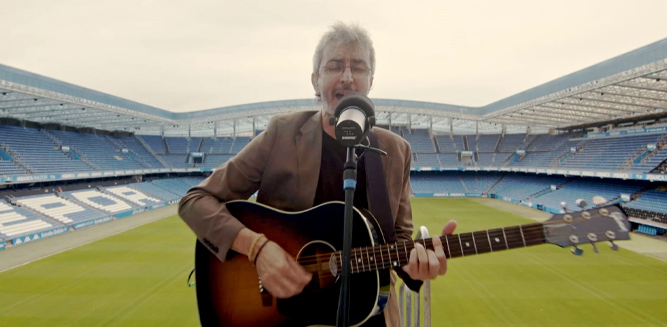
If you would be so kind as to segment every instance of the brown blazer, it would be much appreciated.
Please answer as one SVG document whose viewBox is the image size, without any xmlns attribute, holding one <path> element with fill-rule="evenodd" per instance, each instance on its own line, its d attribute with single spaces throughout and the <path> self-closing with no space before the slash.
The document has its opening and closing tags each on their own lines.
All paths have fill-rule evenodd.
<svg viewBox="0 0 667 327">
<path fill-rule="evenodd" d="M 257 201 L 282 210 L 305 210 L 313 206 L 319 176 L 322 146 L 322 127 L 320 111 L 307 111 L 275 116 L 270 121 L 265 131 L 253 139 L 241 152 L 217 169 L 199 185 L 191 189 L 180 202 L 179 214 L 201 240 L 221 261 L 225 260 L 226 254 L 237 234 L 244 226 L 226 211 L 224 202 L 248 198 L 258 190 Z M 411 150 L 407 141 L 392 132 L 379 128 L 373 128 L 380 148 L 388 153 L 382 160 L 392 215 L 395 219 L 396 237 L 400 240 L 410 240 L 413 229 L 410 200 L 410 185 L 409 176 L 411 161 Z M 388 326 L 400 326 L 397 301 L 393 290 L 385 314 Z M 392 274 L 392 283 L 396 279 Z"/>
</svg>

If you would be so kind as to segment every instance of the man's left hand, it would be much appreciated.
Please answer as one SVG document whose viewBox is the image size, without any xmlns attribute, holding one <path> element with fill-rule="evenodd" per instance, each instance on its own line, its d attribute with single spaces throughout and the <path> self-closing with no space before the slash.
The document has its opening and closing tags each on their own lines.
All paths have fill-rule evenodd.
<svg viewBox="0 0 667 327">
<path fill-rule="evenodd" d="M 442 243 L 439 237 L 433 237 L 432 241 L 434 249 L 430 249 L 426 250 L 420 243 L 416 242 L 414 249 L 411 250 L 408 264 L 402 267 L 405 272 L 414 280 L 428 280 L 435 279 L 437 276 L 446 274 L 447 268 L 447 262 Z M 456 221 L 452 220 L 443 227 L 442 235 L 449 235 L 453 233 L 456 227 Z"/>
</svg>

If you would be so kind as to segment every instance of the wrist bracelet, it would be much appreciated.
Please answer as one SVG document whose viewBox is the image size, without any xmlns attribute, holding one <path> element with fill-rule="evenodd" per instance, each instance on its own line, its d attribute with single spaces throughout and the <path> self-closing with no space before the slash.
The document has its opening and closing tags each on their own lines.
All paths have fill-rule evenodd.
<svg viewBox="0 0 667 327">
<path fill-rule="evenodd" d="M 253 262 L 254 257 L 253 253 L 257 244 L 262 238 L 266 238 L 264 234 L 258 234 L 258 236 L 252 241 L 247 254 L 249 261 Z"/>
<path fill-rule="evenodd" d="M 270 242 L 267 238 L 266 241 L 261 244 L 257 249 L 256 253 L 252 261 L 253 261 L 253 265 L 256 265 L 256 263 L 260 253 L 264 246 Z"/>
</svg>

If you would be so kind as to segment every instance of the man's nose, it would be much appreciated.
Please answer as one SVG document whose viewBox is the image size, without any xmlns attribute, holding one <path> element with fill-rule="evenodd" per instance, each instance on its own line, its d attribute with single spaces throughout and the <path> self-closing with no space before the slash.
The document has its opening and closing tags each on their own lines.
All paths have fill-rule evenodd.
<svg viewBox="0 0 667 327">
<path fill-rule="evenodd" d="M 341 81 L 346 83 L 350 83 L 354 81 L 351 70 L 351 67 L 347 66 L 345 68 L 341 77 Z"/>
</svg>

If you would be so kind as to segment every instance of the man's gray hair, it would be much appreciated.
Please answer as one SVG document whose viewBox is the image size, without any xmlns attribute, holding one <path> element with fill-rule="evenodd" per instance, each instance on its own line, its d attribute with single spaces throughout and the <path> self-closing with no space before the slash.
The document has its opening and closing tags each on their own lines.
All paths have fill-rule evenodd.
<svg viewBox="0 0 667 327">
<path fill-rule="evenodd" d="M 331 30 L 323 35 L 315 51 L 313 58 L 313 73 L 317 76 L 319 76 L 319 69 L 322 60 L 324 49 L 327 45 L 333 42 L 337 42 L 343 44 L 358 44 L 360 48 L 368 51 L 370 58 L 370 63 L 369 63 L 372 75 L 375 70 L 375 53 L 371 38 L 370 37 L 368 32 L 357 24 L 345 24 L 339 21 L 332 25 Z"/>
</svg>

